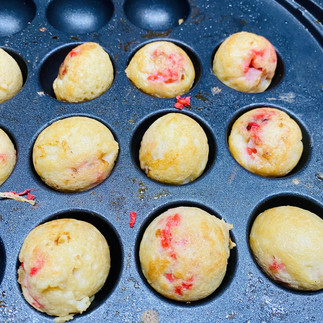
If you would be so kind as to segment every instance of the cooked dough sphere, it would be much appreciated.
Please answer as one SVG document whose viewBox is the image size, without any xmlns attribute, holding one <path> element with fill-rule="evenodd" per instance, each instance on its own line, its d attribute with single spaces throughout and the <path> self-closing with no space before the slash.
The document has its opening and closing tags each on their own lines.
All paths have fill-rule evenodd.
<svg viewBox="0 0 323 323">
<path fill-rule="evenodd" d="M 186 52 L 176 45 L 167 41 L 156 41 L 146 45 L 136 52 L 125 71 L 129 79 L 133 82 L 136 87 L 146 93 L 156 97 L 169 98 L 184 94 L 190 90 L 195 78 L 195 72 L 194 67 L 189 57 Z"/>
<path fill-rule="evenodd" d="M 261 36 L 247 32 L 240 32 L 232 35 L 225 40 L 220 46 L 215 55 L 213 62 L 213 70 L 218 79 L 226 85 L 236 90 L 244 92 L 255 93 L 262 92 L 266 90 L 270 84 L 275 73 L 277 62 L 277 57 L 275 49 L 267 39 Z"/>
<path fill-rule="evenodd" d="M 5 132 L 0 128 L 0 185 L 6 181 L 6 180 L 10 175 L 13 170 L 16 163 L 16 151 L 14 146 L 11 140 Z"/>
<path fill-rule="evenodd" d="M 179 185 L 188 183 L 194 180 L 201 175 L 204 170 L 208 160 L 209 147 L 207 137 L 201 126 L 194 120 L 190 117 L 179 113 L 169 113 L 156 120 L 148 129 L 143 136 L 139 153 L 140 166 L 150 178 L 160 182 Z"/>
<path fill-rule="evenodd" d="M 214 292 L 219 286 L 225 276 L 230 250 L 235 244 L 230 241 L 229 231 L 233 226 L 196 207 L 176 207 L 163 213 L 153 220 L 147 228 L 140 244 L 139 254 L 142 271 L 148 282 L 157 292 L 168 298 L 181 301 L 195 301 L 206 297 Z"/>
<path fill-rule="evenodd" d="M 293 289 L 315 291 L 323 288 L 323 220 L 315 214 L 301 208 L 290 206 L 281 206 L 269 209 L 257 216 L 253 224 L 250 235 L 250 246 L 255 258 L 259 265 L 270 278 Z"/>
<path fill-rule="evenodd" d="M 107 279 L 110 268 L 110 256 L 109 247 L 103 235 L 92 225 L 86 222 L 73 219 L 60 219 L 44 223 L 33 229 L 26 238 L 19 254 L 21 265 L 18 270 L 18 281 L 21 285 L 24 297 L 29 304 L 39 311 L 58 317 L 55 321 L 62 322 L 73 318 L 74 314 L 84 312 L 90 305 L 94 295 L 101 289 Z"/>
<path fill-rule="evenodd" d="M 264 107 L 251 110 L 239 117 L 233 125 L 229 138 L 229 148 L 232 155 L 239 164 L 251 172 L 261 176 L 270 177 L 274 177 L 283 176 L 287 174 L 296 166 L 300 159 L 303 151 L 302 133 L 297 123 L 284 112 L 280 110 L 273 108 Z"/>
<path fill-rule="evenodd" d="M 111 86 L 114 76 L 114 70 L 109 55 L 98 43 L 88 42 L 74 48 L 66 57 L 64 61 L 60 66 L 58 75 L 53 84 L 53 88 L 57 99 L 61 101 L 74 102 L 81 102 L 93 99 L 101 95 Z"/>
<path fill-rule="evenodd" d="M 19 66 L 13 57 L 7 53 L 7 52 L 0 48 L 0 104 L 10 99 L 19 92 L 22 87 L 23 83 L 23 79 L 21 71 Z"/>
<path fill-rule="evenodd" d="M 97 185 L 106 179 L 111 172 L 118 154 L 119 147 L 112 134 L 107 127 L 97 120 L 86 117 L 71 117 L 54 122 L 43 130 L 36 140 L 33 150 L 33 161 L 35 170 L 44 182 L 48 185 L 57 190 L 70 192 L 85 191 Z"/>
</svg>

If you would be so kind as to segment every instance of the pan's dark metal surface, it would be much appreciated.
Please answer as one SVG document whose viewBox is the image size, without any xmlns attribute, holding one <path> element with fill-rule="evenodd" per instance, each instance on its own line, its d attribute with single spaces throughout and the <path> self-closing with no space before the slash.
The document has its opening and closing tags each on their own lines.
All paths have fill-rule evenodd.
<svg viewBox="0 0 323 323">
<path fill-rule="evenodd" d="M 322 147 L 322 106 L 323 82 L 322 1 L 263 0 L 245 1 L 218 0 L 214 1 L 108 0 L 24 0 L 2 0 L 0 4 L 0 47 L 12 54 L 20 65 L 24 78 L 24 87 L 14 98 L 0 105 L 0 127 L 6 130 L 16 145 L 18 157 L 14 171 L 2 186 L 0 191 L 21 191 L 33 187 L 37 203 L 35 207 L 10 200 L 1 200 L 0 221 L 0 322 L 52 322 L 52 318 L 33 309 L 24 299 L 17 281 L 18 254 L 26 235 L 40 223 L 57 217 L 73 217 L 86 220 L 96 225 L 108 240 L 112 254 L 112 268 L 107 283 L 84 314 L 75 316 L 74 322 L 140 322 L 144 313 L 150 310 L 158 313 L 161 322 L 321 322 L 323 315 L 323 292 L 295 292 L 282 287 L 269 280 L 255 264 L 248 246 L 248 235 L 252 221 L 259 212 L 269 207 L 286 204 L 304 207 L 322 217 L 323 160 Z M 170 301 L 153 292 L 141 274 L 138 258 L 138 248 L 144 229 L 152 218 L 167 208 L 180 205 L 197 205 L 233 224 L 232 239 L 238 244 L 231 254 L 226 277 L 220 288 L 205 300 L 189 304 Z M 119 143 L 120 151 L 116 165 L 110 177 L 100 185 L 87 192 L 71 194 L 56 192 L 45 185 L 35 173 L 31 160 L 33 143 L 41 130 L 55 120 L 72 115 L 86 115 L 97 119 L 109 126 Z M 227 137 L 233 121 L 247 109 L 260 106 L 272 106 L 286 110 L 300 125 L 303 132 L 304 152 L 301 161 L 291 174 L 282 178 L 268 179 L 251 174 L 235 162 L 227 148 Z M 168 112 L 178 112 L 193 116 L 206 130 L 212 150 L 206 172 L 193 183 L 182 186 L 163 185 L 148 179 L 138 166 L 138 149 L 143 131 L 159 116 Z M 188 51 L 193 60 L 198 77 L 195 85 L 187 95 L 191 95 L 191 108 L 180 111 L 174 109 L 175 99 L 158 99 L 142 93 L 131 84 L 124 72 L 130 57 L 144 44 L 159 39 L 174 41 Z M 279 54 L 279 64 L 273 84 L 265 93 L 248 94 L 235 91 L 222 84 L 213 74 L 211 64 L 215 50 L 224 39 L 231 34 L 242 30 L 257 33 L 269 39 Z M 72 47 L 87 41 L 98 42 L 110 55 L 115 68 L 115 79 L 110 89 L 98 98 L 88 102 L 74 104 L 57 101 L 54 97 L 51 86 L 63 58 Z M 137 220 L 133 229 L 129 227 L 129 211 L 137 211 Z"/>
</svg>

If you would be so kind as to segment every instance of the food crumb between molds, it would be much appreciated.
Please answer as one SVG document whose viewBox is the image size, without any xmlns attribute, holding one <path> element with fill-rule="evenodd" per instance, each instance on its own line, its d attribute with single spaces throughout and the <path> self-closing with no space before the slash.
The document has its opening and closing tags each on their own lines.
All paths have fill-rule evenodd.
<svg viewBox="0 0 323 323">
<path fill-rule="evenodd" d="M 213 96 L 220 93 L 222 90 L 218 87 L 212 87 L 211 90 L 211 92 Z"/>
<path fill-rule="evenodd" d="M 158 323 L 159 321 L 159 315 L 157 311 L 153 310 L 146 310 L 142 315 L 140 323 Z"/>
<path fill-rule="evenodd" d="M 298 185 L 299 185 L 300 181 L 296 178 L 292 180 L 293 184 Z"/>
<path fill-rule="evenodd" d="M 323 173 L 319 172 L 318 173 L 317 171 L 316 176 L 319 180 L 323 180 Z"/>
</svg>

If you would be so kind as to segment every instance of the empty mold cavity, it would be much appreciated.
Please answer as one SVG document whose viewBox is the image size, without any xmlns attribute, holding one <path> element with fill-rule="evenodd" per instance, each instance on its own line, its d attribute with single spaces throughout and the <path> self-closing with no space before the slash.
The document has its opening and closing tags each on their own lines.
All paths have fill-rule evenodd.
<svg viewBox="0 0 323 323">
<path fill-rule="evenodd" d="M 277 64 L 274 76 L 273 77 L 270 84 L 266 90 L 264 92 L 271 90 L 280 84 L 285 74 L 285 69 L 283 59 L 275 47 L 275 49 L 277 57 Z M 213 65 L 214 57 L 217 51 L 222 43 L 221 43 L 217 45 L 213 52 L 211 56 L 211 61 L 210 63 L 212 72 L 214 73 L 213 70 Z M 219 80 L 221 83 L 228 87 L 230 86 L 228 86 L 226 85 Z M 230 88 L 236 91 L 236 90 L 230 87 Z M 252 94 L 256 94 L 258 93 L 254 93 Z"/>
<path fill-rule="evenodd" d="M 153 114 L 144 119 L 135 130 L 130 143 L 130 149 L 133 162 L 137 168 L 139 170 L 146 176 L 145 172 L 140 168 L 139 154 L 142 138 L 148 129 L 156 120 L 165 115 L 169 113 L 180 113 L 173 110 L 166 111 L 165 110 Z M 184 185 L 188 185 L 197 181 L 206 175 L 211 168 L 214 163 L 216 156 L 216 144 L 214 136 L 212 131 L 210 127 L 203 120 L 199 118 L 195 115 L 189 113 L 179 112 L 190 117 L 196 121 L 200 125 L 204 131 L 207 137 L 209 149 L 208 161 L 204 170 L 202 174 L 198 178 L 191 182 Z"/>
<path fill-rule="evenodd" d="M 194 50 L 188 46 L 184 44 L 174 40 L 170 39 L 155 39 L 154 42 L 157 41 L 165 41 L 170 42 L 176 45 L 186 52 L 185 53 L 189 56 L 189 57 L 194 67 L 195 73 L 195 78 L 191 88 L 190 87 L 189 92 L 193 90 L 198 83 L 201 77 L 202 71 L 202 67 L 201 62 L 198 56 Z M 128 58 L 127 65 L 128 66 L 131 60 L 136 53 L 139 50 L 150 42 L 146 42 L 148 43 L 141 44 L 139 47 L 135 48 Z M 132 82 L 131 84 L 135 86 Z M 142 91 L 144 93 L 148 95 L 148 94 Z"/>
<path fill-rule="evenodd" d="M 17 0 L 0 0 L 0 37 L 7 36 L 18 32 L 22 30 L 29 25 L 35 16 L 36 12 L 36 7 L 35 3 L 31 0 L 23 0 L 25 1 Z"/>
<path fill-rule="evenodd" d="M 68 211 L 60 212 L 48 218 L 40 224 L 58 219 L 70 218 L 90 223 L 98 229 L 105 238 L 109 246 L 110 254 L 110 263 L 111 265 L 108 277 L 103 287 L 95 295 L 94 299 L 88 309 L 81 314 L 75 315 L 75 318 L 79 317 L 83 317 L 94 311 L 104 303 L 106 302 L 108 298 L 114 290 L 119 280 L 123 265 L 122 261 L 124 257 L 120 238 L 114 227 L 102 216 L 93 212 L 82 210 L 70 210 Z M 47 318 L 52 318 L 54 317 L 38 312 L 35 308 L 34 311 Z M 17 258 L 16 268 L 17 271 L 21 264 Z M 17 283 L 20 289 L 20 284 Z M 23 297 L 22 293 L 20 297 Z"/>
<path fill-rule="evenodd" d="M 73 44 L 68 44 L 58 48 L 50 52 L 43 60 L 41 64 L 39 75 L 39 81 L 42 88 L 46 94 L 56 99 L 56 96 L 53 89 L 53 83 L 58 75 L 59 70 L 60 66 L 64 61 L 69 52 L 74 48 L 83 43 L 71 43 Z M 115 65 L 112 59 L 110 54 L 109 54 L 111 62 L 113 66 L 114 70 L 114 78 L 116 72 Z M 76 103 L 79 104 L 81 103 Z"/>
<path fill-rule="evenodd" d="M 6 263 L 6 258 L 4 245 L 2 240 L 0 236 L 0 284 L 1 284 L 4 274 Z"/>
<path fill-rule="evenodd" d="M 189 201 L 177 201 L 164 205 L 157 209 L 150 215 L 146 219 L 140 229 L 138 235 L 136 239 L 135 250 L 135 257 L 137 269 L 143 281 L 149 290 L 158 297 L 165 301 L 174 305 L 180 305 L 184 307 L 190 307 L 199 306 L 210 302 L 221 295 L 221 294 L 227 290 L 234 277 L 237 265 L 237 259 L 238 255 L 237 246 L 236 246 L 230 250 L 230 256 L 228 259 L 227 268 L 225 276 L 222 282 L 218 288 L 210 295 L 203 299 L 196 301 L 188 302 L 184 302 L 173 300 L 163 296 L 153 289 L 147 281 L 145 277 L 142 272 L 141 267 L 139 255 L 140 244 L 146 229 L 153 220 L 158 216 L 170 209 L 183 206 L 186 207 L 195 207 L 199 208 L 220 219 L 222 219 L 220 215 L 212 209 L 208 207 L 203 204 L 198 203 Z M 230 237 L 231 241 L 235 243 L 235 239 L 232 230 L 230 232 Z"/>
<path fill-rule="evenodd" d="M 82 34 L 96 31 L 108 23 L 113 14 L 114 8 L 112 2 L 108 0 L 53 0 L 48 6 L 46 14 L 48 20 L 51 25 L 57 29 L 72 34 Z"/>
<path fill-rule="evenodd" d="M 262 107 L 274 108 L 283 111 L 289 115 L 299 126 L 302 133 L 303 152 L 300 159 L 297 164 L 289 173 L 281 177 L 286 177 L 291 176 L 297 173 L 303 169 L 307 163 L 310 158 L 311 152 L 311 139 L 309 133 L 304 124 L 288 111 L 279 107 L 271 105 L 266 104 L 262 105 L 254 105 L 243 109 L 237 112 L 230 121 L 226 130 L 226 135 L 227 147 L 229 147 L 228 142 L 229 137 L 232 129 L 232 127 L 236 120 L 244 114 L 249 111 L 258 108 L 264 108 Z"/>
<path fill-rule="evenodd" d="M 155 0 L 151 1 L 141 0 L 127 0 L 124 4 L 124 10 L 125 14 L 129 20 L 135 25 L 140 28 L 155 31 L 160 31 L 170 29 L 179 25 L 185 21 L 188 16 L 190 12 L 190 6 L 187 0 L 180 0 L 176 1 L 172 0 Z"/>
<path fill-rule="evenodd" d="M 287 285 L 282 282 L 275 281 L 268 277 L 266 273 L 261 269 L 253 255 L 252 251 L 249 244 L 249 238 L 252 227 L 253 224 L 258 215 L 269 209 L 281 206 L 292 206 L 307 210 L 317 215 L 323 220 L 323 206 L 317 201 L 308 197 L 292 193 L 282 193 L 267 198 L 262 201 L 255 207 L 250 216 L 247 227 L 247 234 L 246 239 L 248 243 L 249 247 L 249 251 L 256 265 L 266 278 L 271 281 L 279 287 L 283 287 L 284 289 L 288 289 L 290 292 L 309 295 L 310 291 L 298 291 L 294 289 L 290 289 Z M 314 293 L 321 292 L 319 291 L 315 291 Z"/>
</svg>

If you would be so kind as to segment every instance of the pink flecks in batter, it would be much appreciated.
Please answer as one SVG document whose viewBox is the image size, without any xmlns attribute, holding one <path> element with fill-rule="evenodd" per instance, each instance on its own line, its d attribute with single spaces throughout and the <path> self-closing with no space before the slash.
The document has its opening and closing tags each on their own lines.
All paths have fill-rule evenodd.
<svg viewBox="0 0 323 323">
<path fill-rule="evenodd" d="M 281 271 L 285 271 L 286 267 L 285 266 L 282 262 L 277 261 L 275 257 L 273 257 L 272 261 L 269 265 L 269 270 L 274 274 L 276 274 Z"/>
<path fill-rule="evenodd" d="M 163 249 L 168 249 L 170 253 L 170 255 L 173 259 L 177 259 L 176 254 L 172 245 L 173 235 L 172 237 L 171 229 L 174 227 L 179 225 L 180 221 L 180 215 L 176 213 L 174 216 L 169 216 L 167 219 L 166 223 L 165 228 L 161 230 L 160 241 L 161 241 L 161 245 Z"/>
<path fill-rule="evenodd" d="M 43 308 L 44 306 L 37 301 L 38 300 L 33 299 L 32 305 L 38 308 Z"/>
<path fill-rule="evenodd" d="M 176 277 L 171 273 L 169 273 L 163 274 L 170 283 L 171 283 L 175 282 L 174 291 L 177 294 L 181 296 L 183 295 L 183 291 L 191 289 L 193 286 L 193 276 L 186 280 L 182 280 Z M 178 282 L 181 281 L 178 285 L 177 281 Z"/>
<path fill-rule="evenodd" d="M 173 282 L 175 281 L 175 278 L 173 274 L 171 273 L 166 273 L 165 276 L 168 281 L 172 283 Z"/>
<path fill-rule="evenodd" d="M 155 49 L 152 54 L 151 57 L 154 61 L 161 60 L 162 63 L 157 65 L 165 66 L 155 72 L 150 74 L 147 78 L 148 81 L 163 83 L 167 84 L 172 83 L 178 81 L 183 78 L 183 56 L 176 53 L 166 54 L 163 50 Z"/>
<path fill-rule="evenodd" d="M 43 266 L 45 262 L 44 259 L 40 258 L 39 257 L 36 261 L 35 267 L 34 265 L 30 270 L 30 276 L 33 276 L 37 274 L 38 272 Z"/>
<path fill-rule="evenodd" d="M 246 129 L 250 134 L 250 139 L 248 145 L 246 149 L 248 155 L 252 157 L 257 153 L 257 148 L 256 150 L 257 145 L 260 145 L 262 141 L 261 139 L 261 135 L 262 127 L 267 125 L 269 120 L 273 117 L 272 116 L 276 114 L 276 112 L 271 110 L 263 109 L 260 110 L 262 111 L 259 111 L 255 114 L 252 117 L 252 121 L 248 122 Z"/>
<path fill-rule="evenodd" d="M 248 147 L 246 148 L 248 155 L 253 156 L 251 155 L 257 153 L 257 149 L 256 148 L 252 148 Z"/>
<path fill-rule="evenodd" d="M 25 272 L 24 280 L 23 281 L 23 285 L 26 289 L 26 293 L 28 294 L 28 299 L 32 300 L 31 304 L 35 307 L 40 308 L 40 309 L 45 307 L 40 303 L 31 295 L 30 290 L 31 290 L 30 285 L 28 279 L 29 275 Z M 24 269 L 23 264 L 22 262 L 22 267 L 24 271 Z"/>
<path fill-rule="evenodd" d="M 74 49 L 71 51 L 70 52 L 68 55 L 71 57 L 77 56 L 79 52 L 79 50 Z"/>
<path fill-rule="evenodd" d="M 276 111 L 266 109 L 262 109 L 262 111 L 257 113 L 254 115 L 253 116 L 254 120 L 261 120 L 261 122 L 266 121 L 268 121 L 272 116 L 276 114 Z"/>
<path fill-rule="evenodd" d="M 4 153 L 0 153 L 0 162 L 6 162 L 7 158 L 7 155 Z"/>
<path fill-rule="evenodd" d="M 60 76 L 64 76 L 66 74 L 67 70 L 66 64 L 62 63 L 61 68 L 60 66 L 61 72 L 59 74 Z"/>
<path fill-rule="evenodd" d="M 186 290 L 188 290 L 192 288 L 193 286 L 193 277 L 192 277 L 189 279 L 184 281 L 179 285 L 175 286 L 174 290 L 176 294 L 180 295 L 181 296 L 183 295 L 183 291 Z"/>
<path fill-rule="evenodd" d="M 266 48 L 266 49 L 257 50 L 255 49 L 251 49 L 250 52 L 249 57 L 244 64 L 243 69 L 247 81 L 253 82 L 259 79 L 262 75 L 268 73 L 264 70 L 263 69 L 265 64 L 264 60 L 270 55 L 271 55 L 270 50 Z"/>
</svg>

